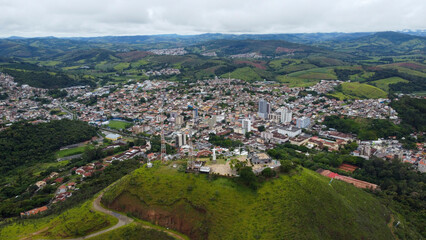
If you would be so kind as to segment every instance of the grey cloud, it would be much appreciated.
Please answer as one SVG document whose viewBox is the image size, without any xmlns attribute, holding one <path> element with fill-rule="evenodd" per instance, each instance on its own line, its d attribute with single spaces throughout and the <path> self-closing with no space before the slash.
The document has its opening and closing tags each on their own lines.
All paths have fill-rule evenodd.
<svg viewBox="0 0 426 240">
<path fill-rule="evenodd" d="M 422 0 L 319 0 L 315 1 L 309 0 L 218 0 L 214 1 L 196 0 L 168 0 L 146 1 L 129 0 L 125 1 L 115 0 L 72 0 L 68 1 L 48 0 L 33 1 L 29 0 L 0 0 L 0 38 L 14 35 L 31 37 L 35 36 L 88 36 L 111 35 L 136 35 L 169 33 L 192 34 L 208 32 L 237 33 L 285 33 L 308 32 L 325 32 L 340 31 L 344 32 L 367 31 L 377 31 L 411 29 L 425 29 L 426 19 L 426 3 Z"/>
</svg>

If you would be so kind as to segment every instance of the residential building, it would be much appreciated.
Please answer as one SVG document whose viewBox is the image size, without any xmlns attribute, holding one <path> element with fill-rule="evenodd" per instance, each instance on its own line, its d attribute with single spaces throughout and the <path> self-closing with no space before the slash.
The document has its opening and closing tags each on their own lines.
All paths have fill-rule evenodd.
<svg viewBox="0 0 426 240">
<path fill-rule="evenodd" d="M 286 127 L 278 128 L 278 133 L 289 136 L 290 137 L 295 137 L 300 134 L 301 134 L 301 129 L 293 126 L 290 126 Z"/>
<path fill-rule="evenodd" d="M 272 158 L 267 154 L 263 152 L 262 153 L 258 153 L 252 152 L 254 153 L 249 153 L 247 157 L 251 162 L 253 164 L 267 164 L 271 162 L 272 160 Z"/>
<path fill-rule="evenodd" d="M 299 128 L 306 128 L 310 126 L 310 118 L 306 117 L 300 117 L 302 118 L 298 118 L 296 122 L 296 126 Z"/>
<path fill-rule="evenodd" d="M 424 160 L 420 160 L 418 163 L 418 170 L 423 173 L 425 173 L 426 171 L 426 160 L 422 159 Z"/>
<path fill-rule="evenodd" d="M 177 115 L 175 119 L 176 125 L 182 125 L 184 122 L 184 117 L 182 115 L 178 115 L 178 117 Z"/>
<path fill-rule="evenodd" d="M 186 134 L 183 134 L 179 132 L 179 133 L 176 134 L 176 138 L 175 141 L 176 147 L 180 147 L 187 144 L 187 138 Z"/>
<path fill-rule="evenodd" d="M 243 119 L 242 122 L 242 126 L 244 134 L 250 132 L 251 132 L 251 120 L 247 119 Z"/>
<path fill-rule="evenodd" d="M 270 112 L 270 104 L 266 101 L 264 99 L 260 99 L 260 100 L 258 104 L 258 116 L 264 119 L 266 119 L 268 116 Z"/>
<path fill-rule="evenodd" d="M 280 119 L 280 122 L 283 123 L 288 123 L 292 121 L 292 113 L 290 109 L 286 107 L 281 107 L 275 112 L 279 115 Z"/>
</svg>

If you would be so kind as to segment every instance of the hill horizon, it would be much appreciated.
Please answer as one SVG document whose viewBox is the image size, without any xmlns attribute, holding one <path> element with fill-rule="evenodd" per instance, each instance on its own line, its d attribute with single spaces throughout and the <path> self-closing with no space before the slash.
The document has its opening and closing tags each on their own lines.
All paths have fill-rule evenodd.
<svg viewBox="0 0 426 240">
<path fill-rule="evenodd" d="M 389 32 L 403 33 L 416 36 L 426 36 L 426 29 L 404 29 L 400 30 L 389 30 L 367 31 L 324 31 L 302 32 L 270 32 L 266 33 L 256 32 L 240 32 L 236 33 L 226 32 L 210 32 L 188 33 L 189 34 L 174 32 L 167 33 L 137 34 L 110 34 L 87 36 L 78 35 L 74 36 L 65 36 L 47 35 L 33 36 L 13 35 L 2 37 L 0 39 L 38 39 L 36 38 L 45 39 L 53 38 L 64 39 L 96 38 L 113 37 L 127 37 L 150 36 L 175 36 L 186 37 L 208 35 L 226 35 L 241 36 L 248 35 L 246 36 L 267 35 L 299 35 L 306 34 L 310 35 L 321 34 L 369 34 Z"/>
</svg>

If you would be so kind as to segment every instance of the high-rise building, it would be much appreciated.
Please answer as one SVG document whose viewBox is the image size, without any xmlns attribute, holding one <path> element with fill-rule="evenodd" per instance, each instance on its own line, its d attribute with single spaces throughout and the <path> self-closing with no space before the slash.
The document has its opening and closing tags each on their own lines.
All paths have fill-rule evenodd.
<svg viewBox="0 0 426 240">
<path fill-rule="evenodd" d="M 267 118 L 269 113 L 270 113 L 270 104 L 266 101 L 264 99 L 260 99 L 259 103 L 258 104 L 258 113 L 259 117 L 266 119 Z"/>
<path fill-rule="evenodd" d="M 184 117 L 182 115 L 178 115 L 175 119 L 176 125 L 182 125 L 184 122 Z"/>
<path fill-rule="evenodd" d="M 282 107 L 280 108 L 275 112 L 278 113 L 280 116 L 280 122 L 283 123 L 288 123 L 292 121 L 292 113 L 290 109 L 286 107 Z"/>
<path fill-rule="evenodd" d="M 198 109 L 195 108 L 193 111 L 193 119 L 196 120 L 198 119 Z"/>
<path fill-rule="evenodd" d="M 186 134 L 178 133 L 176 135 L 176 147 L 180 147 L 187 144 L 187 139 Z"/>
<path fill-rule="evenodd" d="M 300 117 L 302 118 L 298 118 L 296 122 L 296 126 L 299 128 L 305 128 L 309 127 L 310 123 L 310 118 L 306 117 Z"/>
<path fill-rule="evenodd" d="M 213 117 L 209 119 L 208 120 L 209 129 L 213 129 L 216 123 L 215 117 L 214 119 Z"/>
<path fill-rule="evenodd" d="M 251 120 L 247 119 L 243 119 L 242 122 L 242 126 L 244 134 L 248 132 L 251 132 Z"/>
<path fill-rule="evenodd" d="M 178 115 L 178 113 L 176 112 L 171 112 L 170 115 L 170 117 L 176 119 L 176 118 Z"/>
</svg>

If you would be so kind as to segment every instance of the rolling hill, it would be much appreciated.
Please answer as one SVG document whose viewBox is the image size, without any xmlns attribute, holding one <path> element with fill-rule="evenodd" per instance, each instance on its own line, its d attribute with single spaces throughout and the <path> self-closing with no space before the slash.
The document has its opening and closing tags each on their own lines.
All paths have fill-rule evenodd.
<svg viewBox="0 0 426 240">
<path fill-rule="evenodd" d="M 385 98 L 387 97 L 387 93 L 381 89 L 372 85 L 355 82 L 344 82 L 336 89 L 338 90 L 334 92 L 330 95 L 340 98 L 341 100 L 346 99 L 370 99 Z"/>
<path fill-rule="evenodd" d="M 182 232 L 192 239 L 393 239 L 392 234 L 386 223 L 390 220 L 389 212 L 379 202 L 375 197 L 346 183 L 335 181 L 329 186 L 329 179 L 307 169 L 302 169 L 294 175 L 285 175 L 270 181 L 265 182 L 259 189 L 253 190 L 238 184 L 231 179 L 209 177 L 205 175 L 198 175 L 187 174 L 168 167 L 161 167 L 157 165 L 150 169 L 143 167 L 122 179 L 120 184 L 116 185 L 104 194 L 102 201 L 105 205 L 113 209 L 124 212 L 141 219 Z"/>
<path fill-rule="evenodd" d="M 374 34 L 360 37 L 358 38 L 346 40 L 332 40 L 316 44 L 319 46 L 326 47 L 342 52 L 363 56 L 394 56 L 410 54 L 417 54 L 422 55 L 426 54 L 426 38 L 421 36 L 415 36 L 407 34 L 395 32 L 379 32 Z"/>
</svg>

